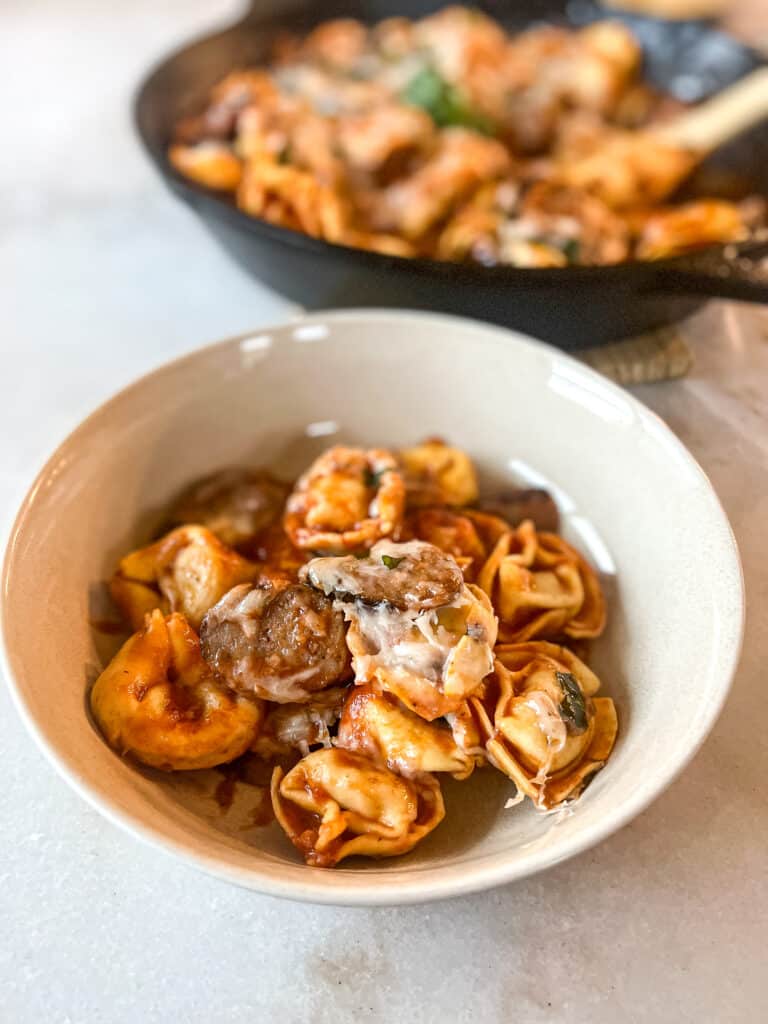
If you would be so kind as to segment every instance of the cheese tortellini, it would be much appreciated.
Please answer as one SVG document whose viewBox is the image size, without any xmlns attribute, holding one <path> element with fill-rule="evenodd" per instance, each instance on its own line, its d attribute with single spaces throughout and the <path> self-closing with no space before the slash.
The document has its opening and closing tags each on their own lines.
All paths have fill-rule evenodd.
<svg viewBox="0 0 768 1024">
<path fill-rule="evenodd" d="M 496 620 L 488 597 L 478 588 L 463 583 L 462 575 L 454 560 L 431 545 L 417 541 L 400 544 L 383 541 L 374 546 L 367 558 L 318 558 L 308 564 L 305 578 L 314 586 L 334 596 L 348 620 L 347 644 L 352 654 L 354 675 L 357 682 L 376 682 L 429 722 L 456 709 L 492 669 L 492 651 L 496 638 Z"/>
<path fill-rule="evenodd" d="M 453 557 L 462 571 L 466 581 L 475 581 L 477 573 L 486 561 L 487 555 L 486 547 L 471 519 L 467 516 L 451 509 L 442 507 L 417 509 L 407 517 L 405 531 L 407 536 L 432 544 Z"/>
<path fill-rule="evenodd" d="M 268 473 L 232 468 L 215 473 L 196 482 L 182 493 L 171 508 L 169 516 L 171 523 L 181 525 L 193 523 L 206 527 L 226 545 L 237 547 L 255 539 L 281 516 L 289 488 Z"/>
<path fill-rule="evenodd" d="M 537 532 L 531 521 L 524 521 L 518 528 L 502 535 L 478 577 L 478 584 L 491 598 L 498 612 L 500 623 L 499 634 L 501 641 L 515 643 L 534 639 L 591 638 L 599 636 L 604 629 L 606 617 L 605 603 L 597 576 L 592 568 L 576 550 L 556 534 Z"/>
<path fill-rule="evenodd" d="M 468 455 L 460 449 L 452 447 L 437 439 L 433 439 L 416 446 L 401 450 L 399 456 L 406 482 L 408 505 L 413 506 L 463 506 L 473 504 L 478 498 L 478 482 L 474 466 Z"/>
<path fill-rule="evenodd" d="M 194 524 L 175 529 L 150 546 L 135 551 L 121 559 L 117 571 L 110 582 L 110 591 L 113 599 L 134 629 L 140 629 L 146 613 L 158 608 L 165 612 L 181 612 L 196 630 L 207 611 L 228 591 L 236 585 L 254 578 L 258 570 L 256 566 L 225 545 L 208 529 Z"/>
<path fill-rule="evenodd" d="M 221 683 L 201 656 L 198 638 L 182 615 L 176 613 L 166 617 L 156 609 L 147 618 L 145 626 L 128 640 L 96 680 L 90 695 L 91 708 L 98 725 L 110 744 L 122 753 L 129 753 L 145 764 L 164 770 L 184 770 L 208 768 L 228 762 L 242 755 L 253 743 L 264 716 L 264 703 L 236 696 Z"/>
<path fill-rule="evenodd" d="M 440 786 L 431 775 L 422 774 L 412 779 L 406 779 L 356 753 L 336 748 L 318 750 L 305 757 L 286 775 L 280 767 L 275 769 L 272 780 L 272 798 L 277 821 L 309 865 L 329 867 L 352 855 L 387 857 L 406 853 L 439 824 L 445 813 Z"/>
<path fill-rule="evenodd" d="M 449 728 L 435 722 L 428 722 L 409 710 L 395 697 L 371 684 L 353 687 L 344 707 L 338 729 L 337 744 L 344 749 L 358 751 L 375 761 L 384 763 L 392 770 L 405 777 L 411 777 L 423 772 L 449 772 L 457 779 L 467 778 L 474 769 L 475 760 L 457 745 Z"/>
<path fill-rule="evenodd" d="M 406 449 L 333 447 L 317 458 L 291 489 L 260 469 L 224 470 L 191 485 L 171 507 L 164 521 L 178 525 L 157 541 L 123 556 L 108 586 L 115 604 L 134 631 L 99 677 L 89 698 L 94 719 L 111 746 L 145 764 L 168 771 L 207 769 L 239 760 L 226 771 L 228 801 L 235 785 L 263 785 L 259 799 L 270 799 L 277 824 L 309 865 L 328 868 L 351 856 L 391 857 L 407 853 L 441 823 L 445 812 L 438 774 L 449 788 L 480 770 L 504 772 L 522 798 L 542 812 L 576 798 L 609 757 L 618 731 L 614 703 L 598 695 L 600 681 L 584 661 L 587 639 L 599 636 L 605 625 L 605 604 L 597 574 L 578 551 L 544 525 L 558 524 L 557 508 L 546 492 L 503 488 L 482 496 L 469 454 L 433 439 Z"/>
<path fill-rule="evenodd" d="M 458 717 L 463 736 L 454 725 L 454 735 L 465 743 L 479 740 L 484 743 L 489 761 L 513 780 L 520 791 L 531 799 L 537 807 L 546 809 L 578 794 L 588 779 L 603 766 L 613 747 L 617 730 L 615 707 L 611 699 L 595 697 L 600 685 L 594 673 L 567 648 L 543 642 L 497 645 L 494 672 Z"/>
<path fill-rule="evenodd" d="M 322 690 L 312 695 L 303 703 L 272 704 L 251 750 L 266 760 L 289 756 L 297 751 L 304 757 L 314 746 L 331 747 L 333 742 L 330 730 L 339 722 L 349 690 L 343 685 Z"/>
<path fill-rule="evenodd" d="M 287 503 L 284 524 L 289 537 L 298 548 L 318 552 L 346 552 L 369 548 L 382 537 L 396 536 L 402 523 L 405 493 L 405 487 L 393 454 L 383 449 L 364 450 L 339 446 L 329 450 L 319 457 L 299 480 Z"/>
</svg>

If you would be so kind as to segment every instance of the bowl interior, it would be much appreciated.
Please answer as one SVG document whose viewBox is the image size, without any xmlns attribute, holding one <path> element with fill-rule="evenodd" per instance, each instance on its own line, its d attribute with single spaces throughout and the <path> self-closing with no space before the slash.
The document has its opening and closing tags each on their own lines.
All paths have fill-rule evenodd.
<svg viewBox="0 0 768 1024">
<path fill-rule="evenodd" d="M 223 877 L 277 895 L 336 902 L 382 903 L 432 898 L 475 889 L 539 870 L 590 845 L 638 812 L 675 774 L 703 739 L 723 701 L 737 657 L 742 620 L 740 567 L 729 525 L 704 475 L 672 434 L 648 411 L 606 380 L 557 352 L 500 330 L 450 318 L 366 311 L 316 316 L 197 352 L 140 380 L 93 414 L 55 453 L 26 499 L 13 533 L 5 566 L 4 637 L 9 671 L 21 712 L 47 753 L 82 794 L 118 823 Z M 139 769 L 110 752 L 86 714 L 86 692 L 115 645 L 89 623 L 100 617 L 104 583 L 120 554 L 149 537 L 165 504 L 182 485 L 212 470 L 237 463 L 266 464 L 290 479 L 321 449 L 338 440 L 399 446 L 437 433 L 471 452 L 486 480 L 542 483 L 555 489 L 567 536 L 586 550 L 603 573 L 609 596 L 610 629 L 594 646 L 594 665 L 618 707 L 620 734 L 615 752 L 572 813 L 540 817 L 529 806 L 503 807 L 515 788 L 491 768 L 463 783 L 445 782 L 447 817 L 442 825 L 405 859 L 351 862 L 333 871 L 305 868 L 275 824 L 260 826 L 262 791 L 239 783 L 228 811 L 214 797 L 220 772 L 168 775 Z M 38 633 L 39 607 L 46 608 L 46 631 Z"/>
</svg>

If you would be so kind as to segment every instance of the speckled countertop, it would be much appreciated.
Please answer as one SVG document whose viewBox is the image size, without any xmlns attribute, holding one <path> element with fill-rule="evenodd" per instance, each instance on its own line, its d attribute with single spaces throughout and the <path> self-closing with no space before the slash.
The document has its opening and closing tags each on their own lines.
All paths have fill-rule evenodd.
<svg viewBox="0 0 768 1024">
<path fill-rule="evenodd" d="M 687 380 L 637 389 L 638 395 L 664 417 L 709 472 L 731 518 L 744 558 L 749 610 L 745 652 L 730 700 L 711 737 L 685 774 L 641 817 L 601 846 L 537 878 L 478 896 L 414 909 L 362 910 L 305 907 L 263 898 L 197 874 L 118 831 L 77 798 L 43 761 L 0 688 L 0 741 L 6 778 L 0 792 L 0 1021 L 15 1024 L 201 1022 L 307 1021 L 535 1022 L 754 1022 L 768 1019 L 765 954 L 768 931 L 768 750 L 765 691 L 768 638 L 768 312 L 714 304 L 688 326 L 697 364 Z M 167 196 L 134 143 L 128 113 L 129 92 L 145 67 L 179 40 L 228 17 L 238 6 L 230 0 L 135 0 L 118 4 L 8 0 L 0 8 L 0 65 L 7 76 L 0 198 L 0 518 L 3 528 L 47 452 L 93 407 L 129 379 L 191 347 L 283 317 L 290 307 L 242 275 L 215 247 L 192 216 Z"/>
</svg>

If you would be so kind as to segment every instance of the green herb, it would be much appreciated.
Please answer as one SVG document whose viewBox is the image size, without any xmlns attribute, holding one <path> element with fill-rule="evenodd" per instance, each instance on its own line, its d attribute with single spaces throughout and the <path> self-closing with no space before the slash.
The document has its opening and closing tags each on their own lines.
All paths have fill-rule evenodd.
<svg viewBox="0 0 768 1024">
<path fill-rule="evenodd" d="M 580 734 L 586 731 L 588 725 L 586 709 L 584 698 L 578 683 L 572 674 L 557 671 L 556 676 L 563 692 L 563 698 L 559 706 L 559 713 L 567 728 L 568 732 L 575 734 Z"/>
<path fill-rule="evenodd" d="M 377 471 L 373 471 L 370 467 L 366 466 L 364 472 L 364 483 L 367 488 L 378 488 L 380 484 L 382 476 L 388 470 L 384 469 Z"/>
<path fill-rule="evenodd" d="M 278 163 L 281 165 L 288 165 L 291 161 L 291 152 L 290 143 L 283 146 L 278 155 Z"/>
<path fill-rule="evenodd" d="M 576 239 L 570 238 L 566 239 L 543 236 L 535 236 L 530 239 L 532 243 L 546 246 L 552 249 L 556 249 L 563 253 L 569 263 L 573 263 L 577 261 L 580 253 L 581 243 Z"/>
<path fill-rule="evenodd" d="M 382 562 L 387 568 L 391 570 L 396 569 L 399 565 L 404 559 L 403 557 L 395 557 L 387 555 L 382 555 Z"/>
<path fill-rule="evenodd" d="M 482 134 L 490 135 L 494 134 L 494 127 L 490 120 L 480 113 L 472 109 L 458 90 L 441 76 L 434 68 L 427 66 L 422 69 L 409 81 L 402 94 L 403 99 L 410 104 L 424 109 L 432 118 L 439 127 L 456 126 L 466 127 Z"/>
<path fill-rule="evenodd" d="M 571 238 L 566 240 L 559 246 L 569 263 L 573 263 L 577 261 L 579 257 L 581 245 L 578 239 Z"/>
</svg>

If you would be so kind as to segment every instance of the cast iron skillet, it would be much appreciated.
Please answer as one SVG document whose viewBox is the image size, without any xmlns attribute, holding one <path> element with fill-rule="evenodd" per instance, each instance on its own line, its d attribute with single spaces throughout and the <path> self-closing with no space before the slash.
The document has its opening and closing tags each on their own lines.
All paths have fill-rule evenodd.
<svg viewBox="0 0 768 1024">
<path fill-rule="evenodd" d="M 239 23 L 180 50 L 155 68 L 141 85 L 135 101 L 136 126 L 151 158 L 170 189 L 197 211 L 207 226 L 243 267 L 280 292 L 310 308 L 351 305 L 395 306 L 440 310 L 481 318 L 514 327 L 565 348 L 604 343 L 681 319 L 713 296 L 768 303 L 768 272 L 759 259 L 768 252 L 768 242 L 709 247 L 688 255 L 651 263 L 633 262 L 605 267 L 536 268 L 486 267 L 387 256 L 331 244 L 247 216 L 228 201 L 184 179 L 170 167 L 164 152 L 178 118 L 201 109 L 210 86 L 232 68 L 264 61 L 275 35 L 284 30 L 304 32 L 320 21 L 346 15 L 371 22 L 396 13 L 417 17 L 446 5 L 444 1 L 294 0 L 267 6 L 257 0 Z M 684 99 L 700 99 L 732 82 L 763 61 L 735 40 L 700 22 L 664 23 L 650 19 L 627 18 L 643 43 L 646 75 L 656 84 Z M 730 190 L 768 195 L 768 123 L 721 150 L 698 174 L 701 190 L 716 175 L 718 190 L 726 182 Z M 476 4 L 513 30 L 537 20 L 589 21 L 606 14 L 590 0 L 493 0 Z"/>
</svg>

